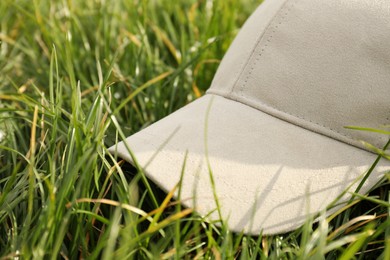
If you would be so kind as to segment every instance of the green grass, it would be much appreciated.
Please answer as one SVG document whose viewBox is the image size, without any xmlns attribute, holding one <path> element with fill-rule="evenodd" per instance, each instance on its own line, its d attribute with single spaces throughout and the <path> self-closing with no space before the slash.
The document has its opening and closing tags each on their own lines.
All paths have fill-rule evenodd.
<svg viewBox="0 0 390 260">
<path fill-rule="evenodd" d="M 120 134 L 127 136 L 167 115 L 203 94 L 210 84 L 220 60 L 243 22 L 260 2 L 248 0 L 189 0 L 185 1 L 159 0 L 108 1 L 100 0 L 77 1 L 73 0 L 44 1 L 0 0 L 0 259 L 68 259 L 85 258 L 122 259 L 126 258 L 191 259 L 328 259 L 373 258 L 390 259 L 389 178 L 384 178 L 369 195 L 356 197 L 341 211 L 316 223 L 309 220 L 302 228 L 288 234 L 253 237 L 231 233 L 225 224 L 207 223 L 199 216 L 171 200 L 173 193 L 165 194 L 146 179 L 142 173 L 121 162 L 116 162 L 107 152 L 107 148 L 120 138 Z"/>
</svg>

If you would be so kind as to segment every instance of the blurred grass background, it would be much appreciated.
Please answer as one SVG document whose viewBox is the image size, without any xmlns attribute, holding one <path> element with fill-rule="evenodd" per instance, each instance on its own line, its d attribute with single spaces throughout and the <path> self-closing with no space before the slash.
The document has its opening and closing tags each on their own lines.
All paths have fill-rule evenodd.
<svg viewBox="0 0 390 260">
<path fill-rule="evenodd" d="M 80 83 L 80 90 L 83 97 L 93 96 L 99 86 L 98 69 L 107 74 L 109 70 L 111 75 L 104 75 L 107 85 L 115 83 L 111 88 L 113 107 L 117 105 L 138 87 L 162 74 L 170 72 L 169 76 L 155 83 L 123 108 L 119 120 L 133 129 L 125 129 L 126 133 L 134 132 L 144 125 L 161 118 L 199 96 L 208 88 L 219 62 L 239 28 L 260 1 L 237 1 L 233 0 L 217 1 L 171 1 L 167 0 L 153 1 L 140 0 L 125 1 L 20 1 L 3 0 L 0 7 L 1 19 L 1 66 L 0 85 L 2 89 L 11 85 L 18 87 L 23 86 L 27 92 L 35 87 L 47 94 L 51 55 L 55 46 L 64 99 L 71 97 L 72 84 Z M 91 106 L 86 97 L 82 102 L 83 109 Z"/>
<path fill-rule="evenodd" d="M 165 194 L 146 180 L 141 173 L 107 155 L 106 149 L 118 139 L 119 134 L 127 136 L 169 114 L 202 95 L 209 86 L 220 61 L 238 30 L 249 15 L 260 4 L 261 0 L 119 0 L 115 1 L 95 0 L 78 1 L 74 0 L 1 0 L 0 7 L 0 259 L 73 259 L 78 258 L 97 259 L 235 259 L 330 259 L 373 258 L 390 259 L 388 179 L 380 183 L 369 197 L 356 198 L 339 213 L 314 225 L 312 219 L 301 229 L 284 235 L 251 237 L 240 234 L 232 234 L 224 223 L 208 223 L 199 216 L 170 201 L 172 194 Z"/>
</svg>

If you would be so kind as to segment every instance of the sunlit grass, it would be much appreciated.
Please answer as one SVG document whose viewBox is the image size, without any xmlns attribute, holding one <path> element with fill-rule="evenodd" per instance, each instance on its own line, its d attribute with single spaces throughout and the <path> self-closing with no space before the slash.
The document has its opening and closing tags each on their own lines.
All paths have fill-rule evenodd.
<svg viewBox="0 0 390 260">
<path fill-rule="evenodd" d="M 243 22 L 260 2 L 247 0 L 181 1 L 164 0 L 136 1 L 27 1 L 1 0 L 0 5 L 0 255 L 5 259 L 53 258 L 160 259 L 233 259 L 281 259 L 356 258 L 360 259 L 375 258 L 390 259 L 390 222 L 389 217 L 388 174 L 369 196 L 357 196 L 344 208 L 328 218 L 321 217 L 318 223 L 309 220 L 302 228 L 284 235 L 250 237 L 243 234 L 232 234 L 224 223 L 208 223 L 201 217 L 172 200 L 173 191 L 167 194 L 146 179 L 142 172 L 121 161 L 117 162 L 107 151 L 107 147 L 172 112 L 202 95 L 209 86 L 220 60 Z M 388 154 L 375 147 L 385 158 Z"/>
</svg>

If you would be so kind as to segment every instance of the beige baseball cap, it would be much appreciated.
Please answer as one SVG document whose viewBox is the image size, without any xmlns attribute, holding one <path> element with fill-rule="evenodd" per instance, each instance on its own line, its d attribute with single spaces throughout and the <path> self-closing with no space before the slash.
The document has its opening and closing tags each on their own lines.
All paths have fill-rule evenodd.
<svg viewBox="0 0 390 260">
<path fill-rule="evenodd" d="M 339 201 L 347 201 L 378 156 L 367 150 L 360 139 L 382 149 L 390 139 L 388 135 L 348 129 L 344 126 L 358 126 L 370 128 L 389 127 L 390 121 L 390 1 L 356 0 L 269 0 L 263 3 L 246 22 L 223 59 L 210 88 L 205 95 L 165 118 L 110 148 L 109 151 L 131 163 L 136 159 L 149 178 L 166 191 L 171 191 L 179 182 L 184 167 L 180 200 L 186 207 L 192 207 L 200 214 L 211 220 L 219 219 L 216 200 L 222 217 L 233 231 L 243 231 L 250 234 L 272 234 L 290 231 L 302 225 L 308 217 L 324 211 L 343 191 L 348 191 Z M 390 169 L 390 162 L 382 159 L 358 192 L 366 194 Z M 328 214 L 342 205 L 338 204 Z"/>
</svg>

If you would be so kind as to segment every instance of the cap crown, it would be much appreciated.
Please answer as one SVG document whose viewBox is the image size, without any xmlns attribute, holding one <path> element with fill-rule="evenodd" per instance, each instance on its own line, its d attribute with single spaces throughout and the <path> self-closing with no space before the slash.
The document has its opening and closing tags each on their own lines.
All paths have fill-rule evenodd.
<svg viewBox="0 0 390 260">
<path fill-rule="evenodd" d="M 390 124 L 390 0 L 270 0 L 263 3 L 248 20 L 226 54 L 208 91 L 251 106 L 271 115 L 308 129 L 359 147 L 364 148 L 358 140 L 364 140 L 382 148 L 388 140 L 387 136 L 360 131 L 348 130 L 345 126 L 379 127 Z"/>
</svg>

